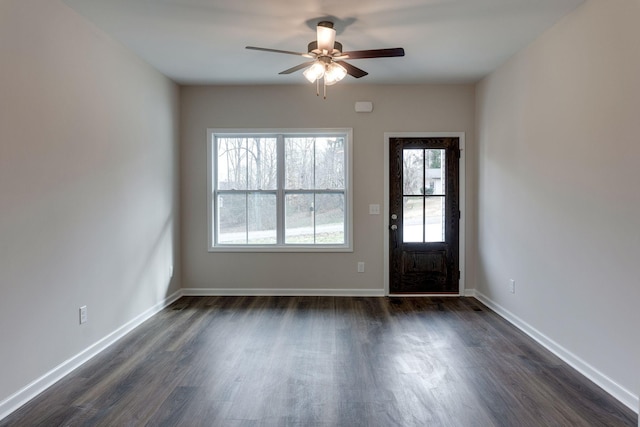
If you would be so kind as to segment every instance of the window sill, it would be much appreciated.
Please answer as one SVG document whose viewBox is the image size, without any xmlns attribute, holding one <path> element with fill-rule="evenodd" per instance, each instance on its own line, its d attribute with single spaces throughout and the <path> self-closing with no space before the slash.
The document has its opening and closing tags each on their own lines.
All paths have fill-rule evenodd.
<svg viewBox="0 0 640 427">
<path fill-rule="evenodd" d="M 209 248 L 207 252 L 219 252 L 236 253 L 338 253 L 353 252 L 353 248 L 351 247 L 340 245 L 341 246 L 324 245 L 322 246 L 276 246 L 278 247 L 270 246 L 218 246 Z"/>
</svg>

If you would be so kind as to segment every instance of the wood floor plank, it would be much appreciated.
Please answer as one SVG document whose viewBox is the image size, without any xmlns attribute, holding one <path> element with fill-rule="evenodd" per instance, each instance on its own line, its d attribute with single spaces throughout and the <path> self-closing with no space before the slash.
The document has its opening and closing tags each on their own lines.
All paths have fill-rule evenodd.
<svg viewBox="0 0 640 427">
<path fill-rule="evenodd" d="M 473 298 L 353 298 L 305 297 L 184 297 L 3 420 L 0 426 L 399 426 L 637 426 L 637 415 Z"/>
</svg>

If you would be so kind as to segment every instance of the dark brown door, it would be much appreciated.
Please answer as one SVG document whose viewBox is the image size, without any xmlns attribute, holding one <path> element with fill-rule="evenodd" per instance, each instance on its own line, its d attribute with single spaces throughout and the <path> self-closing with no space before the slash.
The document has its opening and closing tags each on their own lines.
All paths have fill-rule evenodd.
<svg viewBox="0 0 640 427">
<path fill-rule="evenodd" d="M 390 145 L 390 252 L 390 293 L 459 293 L 459 178 L 458 167 L 460 155 L 458 138 L 390 138 Z"/>
</svg>

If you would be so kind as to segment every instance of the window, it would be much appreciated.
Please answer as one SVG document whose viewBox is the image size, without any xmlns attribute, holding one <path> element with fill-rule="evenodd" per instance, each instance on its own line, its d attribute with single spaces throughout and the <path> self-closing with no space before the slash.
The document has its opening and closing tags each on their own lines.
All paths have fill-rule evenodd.
<svg viewBox="0 0 640 427">
<path fill-rule="evenodd" d="M 350 139 L 351 129 L 266 131 L 246 130 L 224 130 L 208 129 L 209 249 L 213 251 L 351 251 Z"/>
<path fill-rule="evenodd" d="M 444 164 L 446 166 L 445 149 L 425 148 L 406 148 L 402 149 L 403 157 L 403 242 L 445 242 L 446 206 L 446 190 L 445 185 L 446 177 Z"/>
</svg>

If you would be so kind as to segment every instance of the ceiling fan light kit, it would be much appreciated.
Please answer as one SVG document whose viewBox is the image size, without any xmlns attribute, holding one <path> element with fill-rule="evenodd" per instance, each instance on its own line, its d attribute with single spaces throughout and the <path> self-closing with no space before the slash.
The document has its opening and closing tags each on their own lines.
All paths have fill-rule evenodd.
<svg viewBox="0 0 640 427">
<path fill-rule="evenodd" d="M 326 97 L 326 86 L 330 86 L 340 81 L 348 74 L 355 78 L 365 77 L 368 73 L 344 61 L 344 59 L 359 59 L 389 57 L 399 57 L 404 56 L 404 48 L 379 49 L 343 52 L 343 45 L 335 40 L 336 32 L 331 21 L 320 21 L 317 26 L 317 39 L 308 44 L 307 53 L 303 53 L 250 46 L 246 46 L 247 49 L 278 53 L 290 54 L 304 57 L 312 60 L 280 72 L 279 74 L 289 74 L 304 69 L 303 76 L 311 83 L 316 83 L 317 90 L 316 95 L 320 94 L 320 80 L 322 80 L 324 100 Z"/>
<path fill-rule="evenodd" d="M 324 79 L 326 85 L 332 85 L 343 79 L 347 74 L 347 70 L 342 66 L 336 63 L 321 58 L 317 60 L 303 72 L 303 74 L 311 84 L 320 79 Z"/>
</svg>

